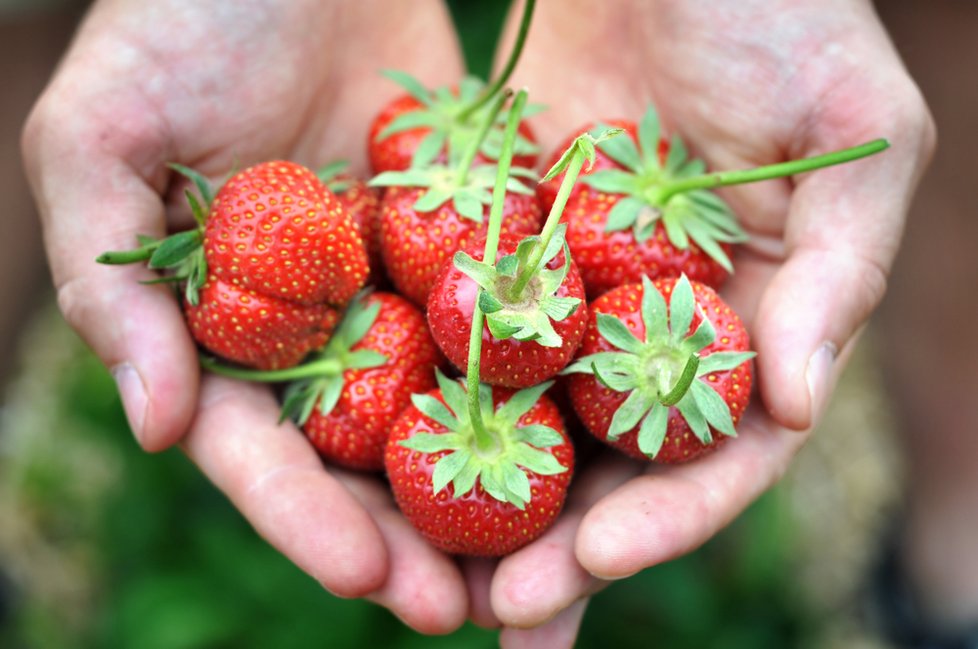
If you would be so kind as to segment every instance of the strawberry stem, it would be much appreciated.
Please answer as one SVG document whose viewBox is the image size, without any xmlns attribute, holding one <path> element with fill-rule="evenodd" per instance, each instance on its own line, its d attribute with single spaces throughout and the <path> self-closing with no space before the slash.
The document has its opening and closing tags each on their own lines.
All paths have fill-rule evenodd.
<svg viewBox="0 0 978 649">
<path fill-rule="evenodd" d="M 458 116 L 458 121 L 463 122 L 484 105 L 490 101 L 508 81 L 518 61 L 524 46 L 536 2 L 532 0 L 526 0 L 520 22 L 516 40 L 505 65 L 499 76 L 488 86 L 482 92 L 471 105 L 460 112 Z"/>
<path fill-rule="evenodd" d="M 576 147 L 568 163 L 556 197 L 541 232 L 541 240 L 533 250 L 522 273 L 517 277 L 510 290 L 509 297 L 515 302 L 519 301 L 523 291 L 533 277 L 537 275 L 544 255 L 557 228 L 562 214 L 574 185 L 586 159 L 585 154 L 580 147 Z"/>
<path fill-rule="evenodd" d="M 653 203 L 662 206 L 672 197 L 678 194 L 698 189 L 707 189 L 724 186 L 749 183 L 794 175 L 809 171 L 852 161 L 878 153 L 889 147 L 888 141 L 884 139 L 877 139 L 867 143 L 817 156 L 749 169 L 716 172 L 683 178 L 667 183 L 656 190 Z"/>
<path fill-rule="evenodd" d="M 478 135 L 469 144 L 465 150 L 457 168 L 458 170 L 457 182 L 459 186 L 464 185 L 468 174 L 481 147 L 506 101 L 512 96 L 512 91 L 506 90 L 498 95 L 493 103 L 485 120 L 480 125 Z M 507 178 L 509 170 L 507 164 Z"/>
<path fill-rule="evenodd" d="M 111 265 L 124 265 L 149 260 L 155 251 L 160 247 L 164 240 L 161 239 L 144 245 L 132 250 L 122 251 L 108 251 L 101 254 L 96 258 L 96 263 Z"/>
<path fill-rule="evenodd" d="M 527 91 L 521 90 L 517 94 L 509 111 L 501 152 L 497 165 L 497 171 L 489 217 L 483 258 L 488 264 L 496 257 L 500 235 L 507 186 L 518 126 L 527 100 Z M 466 380 L 469 416 L 479 448 L 487 450 L 498 446 L 494 436 L 488 431 L 483 420 L 479 398 L 480 368 L 484 315 L 477 298 L 474 305 L 466 372 Z"/>
<path fill-rule="evenodd" d="M 210 357 L 201 355 L 199 361 L 201 367 L 215 374 L 231 378 L 256 382 L 283 382 L 306 378 L 316 378 L 339 375 L 344 371 L 343 363 L 337 358 L 322 359 L 301 365 L 279 370 L 257 370 L 225 365 Z"/>
</svg>

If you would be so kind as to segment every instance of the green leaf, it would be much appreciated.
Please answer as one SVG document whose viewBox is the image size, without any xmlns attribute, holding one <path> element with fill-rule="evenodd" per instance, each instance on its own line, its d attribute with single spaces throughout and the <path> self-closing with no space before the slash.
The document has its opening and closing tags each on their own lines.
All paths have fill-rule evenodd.
<svg viewBox="0 0 978 649">
<path fill-rule="evenodd" d="M 364 295 L 359 295 L 351 302 L 331 341 L 336 341 L 341 348 L 348 349 L 361 340 L 375 323 L 381 306 L 380 302 L 375 302 L 367 305 Z"/>
<path fill-rule="evenodd" d="M 684 222 L 680 214 L 675 210 L 665 209 L 661 214 L 661 220 L 665 228 L 668 239 L 673 246 L 680 250 L 686 250 L 689 246 L 689 240 L 684 226 Z"/>
<path fill-rule="evenodd" d="M 709 319 L 703 318 L 693 334 L 688 337 L 683 341 L 682 349 L 690 353 L 697 353 L 709 345 L 714 342 L 716 333 L 714 328 Z"/>
<path fill-rule="evenodd" d="M 432 129 L 421 141 L 418 145 L 412 158 L 411 165 L 412 168 L 424 168 L 431 164 L 439 155 L 442 151 L 449 136 L 443 129 Z"/>
<path fill-rule="evenodd" d="M 342 395 L 344 383 L 341 375 L 332 380 L 326 380 L 321 382 L 321 391 L 319 395 L 319 410 L 321 414 L 326 415 L 333 411 Z"/>
<path fill-rule="evenodd" d="M 388 138 L 394 134 L 418 128 L 433 128 L 441 124 L 444 119 L 432 111 L 424 110 L 414 110 L 399 115 L 389 123 L 379 132 L 375 138 L 375 142 L 380 142 Z"/>
<path fill-rule="evenodd" d="M 630 197 L 625 197 L 615 202 L 608 214 L 606 223 L 604 228 L 605 232 L 622 231 L 631 228 L 636 224 L 639 214 L 648 207 L 641 199 Z"/>
<path fill-rule="evenodd" d="M 500 464 L 503 481 L 507 492 L 509 496 L 508 500 L 513 503 L 520 502 L 517 506 L 523 509 L 526 503 L 530 501 L 531 497 L 531 490 L 529 481 L 525 473 L 513 463 L 509 462 L 504 462 Z"/>
<path fill-rule="evenodd" d="M 700 366 L 697 372 L 698 376 L 704 376 L 711 373 L 729 371 L 738 367 L 756 356 L 756 352 L 717 352 L 701 358 Z"/>
<path fill-rule="evenodd" d="M 470 220 L 477 222 L 482 222 L 484 215 L 484 204 L 470 192 L 462 189 L 455 192 L 453 199 L 453 206 L 458 214 Z"/>
<path fill-rule="evenodd" d="M 499 340 L 505 340 L 511 338 L 521 331 L 522 327 L 513 325 L 494 314 L 486 314 L 486 323 L 493 337 Z"/>
<path fill-rule="evenodd" d="M 649 169 L 655 169 L 659 168 L 659 157 L 658 153 L 661 129 L 659 117 L 654 106 L 649 105 L 638 127 L 638 139 L 645 167 Z"/>
<path fill-rule="evenodd" d="M 328 185 L 334 178 L 348 169 L 350 164 L 348 160 L 337 160 L 320 167 L 316 170 L 316 175 L 323 183 Z"/>
<path fill-rule="evenodd" d="M 446 377 L 440 370 L 436 368 L 436 380 L 443 397 L 446 403 L 456 417 L 467 419 L 468 411 L 468 402 L 466 388 L 459 381 Z"/>
<path fill-rule="evenodd" d="M 665 165 L 665 169 L 674 175 L 683 165 L 688 157 L 687 149 L 684 142 L 679 136 L 674 134 L 670 140 L 670 145 Z"/>
<path fill-rule="evenodd" d="M 485 85 L 483 81 L 477 77 L 469 75 L 463 77 L 458 86 L 459 90 L 458 95 L 460 103 L 464 104 L 468 104 L 474 101 Z"/>
<path fill-rule="evenodd" d="M 686 222 L 686 230 L 690 237 L 702 251 L 715 261 L 729 273 L 734 271 L 733 264 L 729 257 L 723 249 L 717 242 L 716 236 L 708 231 L 701 222 L 694 219 L 688 219 Z"/>
<path fill-rule="evenodd" d="M 603 385 L 608 388 L 618 392 L 628 392 L 633 390 L 638 387 L 638 381 L 635 373 L 629 373 L 603 369 L 596 364 L 592 364 L 592 372 L 596 379 Z"/>
<path fill-rule="evenodd" d="M 523 389 L 515 393 L 503 404 L 499 408 L 496 413 L 497 420 L 508 422 L 514 424 L 530 410 L 537 402 L 544 393 L 553 385 L 553 381 L 548 381 L 538 385 Z"/>
<path fill-rule="evenodd" d="M 470 460 L 472 456 L 471 452 L 464 448 L 448 454 L 439 459 L 436 463 L 432 475 L 432 483 L 433 491 L 436 495 L 450 482 L 454 480 Z"/>
<path fill-rule="evenodd" d="M 482 487 L 490 496 L 502 502 L 509 502 L 508 494 L 506 492 L 499 469 L 496 465 L 484 465 L 481 469 L 479 476 L 479 480 Z"/>
<path fill-rule="evenodd" d="M 347 369 L 367 369 L 379 367 L 385 365 L 389 360 L 387 356 L 381 353 L 371 349 L 361 349 L 352 352 L 347 356 L 345 364 Z"/>
<path fill-rule="evenodd" d="M 423 170 L 419 169 L 410 169 L 403 171 L 385 171 L 373 177 L 368 183 L 369 186 L 376 187 L 398 186 L 405 187 L 429 187 L 432 183 L 432 178 L 430 174 Z"/>
<path fill-rule="evenodd" d="M 539 475 L 555 475 L 566 472 L 568 469 L 562 465 L 551 452 L 535 448 L 525 443 L 521 442 L 514 445 L 512 456 L 514 462 L 528 470 Z"/>
<path fill-rule="evenodd" d="M 461 442 L 458 435 L 454 433 L 429 433 L 421 432 L 415 434 L 409 438 L 398 442 L 402 446 L 409 449 L 423 453 L 430 454 L 437 453 L 442 451 L 459 449 Z"/>
<path fill-rule="evenodd" d="M 695 313 L 696 305 L 695 299 L 691 285 L 684 273 L 676 282 L 672 290 L 670 301 L 669 311 L 671 338 L 674 344 L 679 345 L 688 334 Z"/>
<path fill-rule="evenodd" d="M 480 463 L 470 461 L 466 463 L 462 469 L 456 476 L 453 481 L 453 493 L 455 498 L 459 498 L 470 492 L 474 487 L 480 472 Z"/>
<path fill-rule="evenodd" d="M 433 396 L 426 394 L 413 394 L 411 397 L 412 404 L 423 414 L 449 430 L 456 431 L 460 428 L 460 423 L 457 417 L 443 403 Z"/>
<path fill-rule="evenodd" d="M 607 437 L 609 441 L 615 441 L 623 434 L 633 429 L 656 402 L 655 396 L 649 391 L 635 388 L 615 412 L 609 428 Z"/>
<path fill-rule="evenodd" d="M 192 229 L 172 235 L 163 240 L 153 253 L 148 262 L 148 267 L 152 269 L 158 269 L 172 267 L 183 261 L 202 245 L 202 232 L 198 229 Z"/>
<path fill-rule="evenodd" d="M 640 451 L 647 456 L 654 459 L 660 451 L 668 429 L 668 423 L 669 407 L 657 402 L 642 421 L 637 440 Z"/>
<path fill-rule="evenodd" d="M 633 194 L 638 192 L 640 187 L 638 177 L 633 173 L 619 169 L 604 169 L 583 177 L 579 181 L 599 191 L 609 194 Z"/>
<path fill-rule="evenodd" d="M 425 213 L 435 211 L 452 198 L 452 194 L 451 190 L 440 188 L 431 188 L 420 196 L 415 202 L 412 207 L 418 212 Z"/>
<path fill-rule="evenodd" d="M 540 306 L 543 312 L 551 319 L 558 322 L 566 319 L 575 313 L 582 302 L 579 298 L 548 296 L 541 301 Z"/>
<path fill-rule="evenodd" d="M 664 297 L 648 277 L 643 275 L 642 279 L 643 289 L 643 295 L 641 305 L 641 313 L 646 333 L 645 338 L 646 342 L 664 342 L 669 339 L 668 310 Z"/>
<path fill-rule="evenodd" d="M 285 390 L 283 396 L 283 403 L 278 424 L 287 419 L 292 419 L 299 427 L 304 426 L 310 417 L 322 390 L 318 384 L 322 381 L 305 381 L 292 382 Z"/>
<path fill-rule="evenodd" d="M 712 441 L 712 436 L 706 419 L 691 392 L 688 392 L 686 396 L 677 403 L 676 406 L 694 434 L 702 443 L 707 444 Z"/>
<path fill-rule="evenodd" d="M 500 311 L 504 308 L 504 304 L 494 297 L 490 292 L 483 290 L 479 292 L 478 303 L 480 308 L 486 316 L 494 314 Z"/>
<path fill-rule="evenodd" d="M 456 268 L 471 279 L 477 284 L 484 289 L 490 289 L 495 286 L 496 278 L 496 271 L 488 264 L 476 260 L 467 253 L 463 251 L 457 251 L 453 257 L 453 263 Z"/>
<path fill-rule="evenodd" d="M 494 409 L 494 404 L 492 386 L 488 384 L 479 382 L 478 387 L 478 398 L 480 411 L 486 419 L 493 417 Z"/>
<path fill-rule="evenodd" d="M 641 157 L 633 139 L 630 136 L 626 137 L 617 137 L 605 140 L 598 144 L 598 148 L 609 157 L 613 160 L 631 171 L 638 173 L 643 170 Z M 600 125 L 599 128 L 610 128 L 604 125 Z"/>
<path fill-rule="evenodd" d="M 496 269 L 499 274 L 509 277 L 515 277 L 519 269 L 519 258 L 514 254 L 503 256 L 496 264 Z"/>
<path fill-rule="evenodd" d="M 607 351 L 609 352 L 599 352 L 578 358 L 562 371 L 561 374 L 580 373 L 593 374 L 593 367 L 596 365 L 600 367 L 605 368 L 609 371 L 614 371 L 620 367 L 624 370 L 631 367 L 638 360 L 635 356 L 629 353 Z"/>
<path fill-rule="evenodd" d="M 423 104 L 430 107 L 433 106 L 433 100 L 430 92 L 418 79 L 407 73 L 402 71 L 390 69 L 381 70 L 381 74 L 399 85 L 413 97 Z"/>
<path fill-rule="evenodd" d="M 556 430 L 548 426 L 541 424 L 532 424 L 516 428 L 516 439 L 527 443 L 538 448 L 545 448 L 563 443 L 564 439 Z"/>
<path fill-rule="evenodd" d="M 199 193 L 205 206 L 209 207 L 212 205 L 214 197 L 214 190 L 209 180 L 198 172 L 186 166 L 175 163 L 170 163 L 166 166 L 179 173 L 191 181 Z"/>
<path fill-rule="evenodd" d="M 194 218 L 199 227 L 204 227 L 208 216 L 207 208 L 203 207 L 198 199 L 190 190 L 185 190 L 185 196 L 191 208 L 191 211 Z"/>
<path fill-rule="evenodd" d="M 610 343 L 619 349 L 633 354 L 637 354 L 641 352 L 643 346 L 641 341 L 637 339 L 624 323 L 615 316 L 603 313 L 597 313 L 597 327 L 600 334 Z"/>
<path fill-rule="evenodd" d="M 736 432 L 728 405 L 715 389 L 709 386 L 705 381 L 697 380 L 691 385 L 691 391 L 693 398 L 709 424 L 715 429 L 726 435 L 736 437 Z"/>
</svg>

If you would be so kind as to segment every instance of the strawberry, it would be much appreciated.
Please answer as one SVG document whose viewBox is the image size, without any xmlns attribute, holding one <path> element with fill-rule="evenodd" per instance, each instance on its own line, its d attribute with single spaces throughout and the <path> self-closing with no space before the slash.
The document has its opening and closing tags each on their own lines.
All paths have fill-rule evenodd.
<svg viewBox="0 0 978 649">
<path fill-rule="evenodd" d="M 226 359 L 248 366 L 264 369 L 277 369 L 295 365 L 308 353 L 326 343 L 340 318 L 337 310 L 325 304 L 303 304 L 263 294 L 212 277 L 199 289 L 199 300 L 195 305 L 185 301 L 184 308 L 188 326 L 195 340 L 208 350 Z"/>
<path fill-rule="evenodd" d="M 547 383 L 517 392 L 483 385 L 478 388 L 478 409 L 486 430 L 494 431 L 488 440 L 478 434 L 469 414 L 469 402 L 465 387 L 438 374 L 439 389 L 414 397 L 414 404 L 406 409 L 394 424 L 386 449 L 385 465 L 395 499 L 404 515 L 432 545 L 448 553 L 478 556 L 501 556 L 513 552 L 540 536 L 555 520 L 563 505 L 573 470 L 574 454 L 555 404 L 542 393 L 551 385 Z"/>
<path fill-rule="evenodd" d="M 341 372 L 293 385 L 287 394 L 286 409 L 299 410 L 297 419 L 311 442 L 324 457 L 346 467 L 369 470 L 383 470 L 385 447 L 394 421 L 411 402 L 411 394 L 426 392 L 435 388 L 434 369 L 440 361 L 440 356 L 426 325 L 423 314 L 410 302 L 393 293 L 376 292 L 351 307 L 336 334 L 319 357 L 323 361 L 336 360 L 345 369 Z M 369 358 L 365 350 L 385 358 L 382 364 L 370 367 L 357 366 L 358 356 Z M 308 412 L 308 419 L 302 420 L 303 411 Z"/>
<path fill-rule="evenodd" d="M 344 161 L 339 161 L 318 169 L 317 175 L 327 188 L 343 206 L 352 219 L 360 235 L 367 253 L 370 272 L 367 284 L 380 278 L 382 263 L 380 251 L 381 246 L 380 231 L 380 209 L 381 191 L 377 188 L 369 186 L 366 181 L 353 175 L 347 171 L 348 163 Z"/>
<path fill-rule="evenodd" d="M 676 277 L 682 274 L 718 289 L 733 270 L 731 258 L 735 245 L 748 239 L 729 206 L 711 189 L 781 177 L 853 160 L 881 151 L 889 145 L 882 140 L 810 158 L 745 170 L 707 172 L 703 161 L 689 158 L 684 141 L 674 134 L 666 143 L 656 111 L 651 106 L 637 126 L 622 123 L 632 136 L 608 139 L 597 145 L 601 156 L 595 162 L 604 166 L 584 174 L 581 188 L 571 192 L 562 216 L 568 225 L 567 241 L 584 280 L 587 293 L 592 298 L 623 283 L 638 282 L 643 277 Z M 550 185 L 540 190 L 543 201 L 551 200 L 553 189 Z"/>
<path fill-rule="evenodd" d="M 466 115 L 463 109 L 477 100 L 484 86 L 478 79 L 465 78 L 456 89 L 440 88 L 432 92 L 424 88 L 420 82 L 402 73 L 387 71 L 387 75 L 405 87 L 409 93 L 397 97 L 382 108 L 370 126 L 368 144 L 368 154 L 372 170 L 376 174 L 388 171 L 402 171 L 414 166 L 422 166 L 431 162 L 446 163 L 449 143 L 460 148 L 475 135 L 483 115 L 479 110 Z M 527 122 L 520 124 L 520 136 L 513 164 L 532 169 L 537 161 L 538 148 L 535 143 L 535 135 Z M 498 130 L 480 148 L 475 164 L 491 163 L 499 158 Z"/>
<path fill-rule="evenodd" d="M 567 369 L 571 401 L 582 422 L 596 437 L 632 456 L 664 463 L 686 462 L 716 448 L 728 436 L 736 435 L 735 426 L 749 403 L 753 373 L 748 334 L 739 318 L 709 286 L 681 277 L 623 285 L 602 295 L 591 304 L 591 316 L 578 359 Z"/>
<path fill-rule="evenodd" d="M 473 208 L 447 201 L 431 206 L 431 190 L 423 187 L 404 187 L 392 186 L 387 189 L 381 205 L 381 228 L 382 256 L 389 278 L 398 291 L 420 306 L 425 305 L 439 271 L 455 252 L 485 235 L 488 205 L 480 204 Z M 502 226 L 504 232 L 518 234 L 532 234 L 539 230 L 542 220 L 538 204 L 532 193 L 522 193 L 518 190 L 506 193 Z M 495 167 L 485 166 L 472 170 L 486 173 L 472 174 L 488 183 Z"/>
<path fill-rule="evenodd" d="M 282 416 L 294 419 L 321 455 L 336 464 L 355 469 L 376 471 L 383 468 L 384 449 L 394 420 L 411 402 L 411 394 L 426 392 L 436 387 L 434 369 L 442 360 L 426 326 L 423 314 L 407 300 L 393 293 L 373 292 L 352 301 L 328 344 L 301 365 L 274 372 L 263 372 L 230 367 L 205 359 L 201 362 L 214 373 L 250 381 L 290 382 L 284 393 Z"/>
<path fill-rule="evenodd" d="M 209 272 L 219 279 L 264 293 L 304 304 L 326 303 L 342 307 L 363 287 L 368 271 L 368 263 L 362 240 L 350 216 L 341 204 L 312 171 L 293 162 L 273 161 L 255 165 L 232 176 L 217 193 L 206 221 L 203 244 Z"/>
<path fill-rule="evenodd" d="M 338 319 L 338 312 L 364 284 L 369 269 L 361 236 L 342 204 L 309 169 L 291 162 L 273 161 L 258 164 L 232 176 L 215 194 L 207 180 L 187 167 L 171 165 L 194 183 L 201 197 L 186 193 L 199 227 L 157 241 L 141 238 L 141 247 L 133 251 L 104 253 L 96 260 L 102 263 L 128 263 L 147 260 L 150 268 L 173 270 L 172 274 L 159 280 L 185 283 L 184 304 L 190 331 L 201 345 L 224 358 L 257 368 L 278 368 L 298 362 L 307 352 L 325 343 Z"/>
<path fill-rule="evenodd" d="M 523 239 L 515 235 L 502 235 L 498 246 L 496 267 L 482 263 L 485 243 L 480 241 L 463 249 L 464 255 L 446 263 L 435 282 L 427 306 L 427 319 L 435 340 L 448 359 L 457 367 L 464 369 L 468 361 L 469 341 L 473 310 L 481 287 L 485 290 L 481 298 L 486 318 L 482 339 L 480 377 L 483 382 L 514 388 L 529 387 L 551 378 L 570 362 L 583 336 L 587 318 L 583 284 L 575 266 L 561 248 L 562 236 L 556 237 L 543 267 L 518 298 L 508 293 L 538 237 Z M 509 266 L 509 273 L 497 270 Z"/>
</svg>

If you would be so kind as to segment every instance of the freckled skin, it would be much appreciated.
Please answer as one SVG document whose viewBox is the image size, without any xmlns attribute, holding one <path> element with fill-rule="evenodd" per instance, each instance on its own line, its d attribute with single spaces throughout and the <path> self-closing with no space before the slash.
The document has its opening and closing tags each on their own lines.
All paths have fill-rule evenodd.
<svg viewBox="0 0 978 649">
<path fill-rule="evenodd" d="M 412 405 L 405 410 L 395 424 L 386 448 L 385 463 L 395 500 L 407 519 L 437 548 L 451 554 L 492 557 L 510 554 L 539 537 L 556 519 L 563 506 L 574 466 L 574 452 L 556 407 L 545 395 L 519 421 L 519 425 L 542 424 L 552 427 L 564 438 L 564 443 L 547 449 L 567 471 L 550 477 L 529 473 L 532 498 L 524 510 L 497 500 L 484 491 L 477 482 L 474 489 L 460 498 L 453 497 L 450 485 L 437 494 L 433 493 L 431 477 L 435 464 L 446 452 L 427 454 L 405 448 L 398 443 L 422 432 L 446 433 L 444 427 L 423 415 Z M 494 392 L 494 403 L 497 408 L 511 396 L 512 392 L 497 388 Z M 436 390 L 428 393 L 441 399 L 440 392 Z"/>
<path fill-rule="evenodd" d="M 388 276 L 397 291 L 423 308 L 439 271 L 447 260 L 472 241 L 484 236 L 487 230 L 489 206 L 485 208 L 482 222 L 477 222 L 459 215 L 449 201 L 431 212 L 421 213 L 413 209 L 413 205 L 425 190 L 417 188 L 389 187 L 382 200 L 381 217 L 382 254 Z M 510 192 L 506 194 L 503 212 L 502 233 L 536 234 L 542 226 L 542 216 L 535 196 Z"/>
<path fill-rule="evenodd" d="M 604 232 L 609 212 L 623 195 L 600 192 L 581 182 L 576 182 L 560 221 L 568 224 L 567 239 L 568 245 L 581 273 L 589 298 L 594 299 L 603 293 L 624 283 L 640 282 L 642 277 L 677 277 L 684 273 L 690 278 L 718 289 L 728 277 L 727 271 L 691 241 L 687 250 L 677 249 L 667 238 L 664 226 L 659 221 L 652 237 L 640 244 L 631 230 Z M 544 212 L 548 212 L 555 199 L 562 175 L 538 185 L 537 194 Z M 585 176 L 606 169 L 626 169 L 597 148 L 594 166 L 582 169 L 581 175 Z M 637 145 L 637 125 L 631 120 L 614 119 L 601 122 L 609 126 L 624 128 L 626 132 L 616 137 L 630 137 Z M 596 122 L 583 127 L 570 137 L 552 154 L 549 164 L 554 164 L 579 133 L 595 129 Z M 669 152 L 669 142 L 664 136 L 659 143 L 659 161 L 664 164 Z M 731 255 L 732 247 L 728 244 L 720 244 L 726 254 Z"/>
<path fill-rule="evenodd" d="M 382 109 L 372 124 L 368 136 L 368 154 L 372 170 L 376 174 L 386 171 L 399 171 L 408 169 L 419 144 L 430 131 L 429 127 L 421 127 L 396 133 L 380 141 L 377 140 L 378 134 L 400 115 L 423 108 L 419 101 L 410 95 L 404 95 L 394 99 Z M 511 164 L 533 169 L 537 161 L 537 155 L 516 155 Z M 525 121 L 520 124 L 519 133 L 531 141 L 535 141 L 535 137 L 529 125 Z M 487 158 L 480 153 L 476 159 L 476 164 L 487 162 Z M 436 160 L 443 163 L 448 159 L 444 150 Z"/>
<path fill-rule="evenodd" d="M 593 375 L 573 374 L 568 377 L 568 389 L 573 407 L 584 425 L 599 439 L 633 457 L 649 461 L 639 449 L 637 439 L 638 426 L 624 433 L 614 442 L 607 440 L 607 434 L 614 413 L 627 397 L 628 393 L 615 391 L 600 384 Z M 637 338 L 644 340 L 645 328 L 641 318 L 642 284 L 627 284 L 610 291 L 591 303 L 589 324 L 578 353 L 579 357 L 603 351 L 618 351 L 600 335 L 597 329 L 597 312 L 617 316 Z M 717 330 L 716 340 L 702 351 L 703 355 L 724 351 L 750 351 L 749 337 L 739 318 L 711 288 L 697 282 L 691 282 L 698 307 L 690 329 L 695 330 L 705 313 Z M 654 462 L 668 464 L 683 463 L 714 450 L 728 437 L 713 430 L 713 443 L 705 445 L 694 435 L 677 409 L 673 406 L 669 412 L 666 438 Z M 753 363 L 748 361 L 731 370 L 707 375 L 707 380 L 729 406 L 734 424 L 739 421 L 749 402 L 753 375 Z M 653 282 L 668 302 L 675 280 L 663 279 Z"/>
<path fill-rule="evenodd" d="M 346 209 L 310 170 L 291 162 L 273 161 L 253 166 L 233 176 L 216 194 L 205 228 L 204 245 L 209 274 L 231 284 L 303 304 L 327 303 L 336 306 L 344 306 L 365 283 L 368 267 L 367 257 L 361 237 Z"/>
<path fill-rule="evenodd" d="M 376 471 L 383 469 L 385 447 L 393 422 L 408 405 L 412 394 L 428 392 L 436 386 L 434 369 L 442 360 L 426 326 L 423 314 L 411 303 L 395 294 L 376 292 L 366 298 L 367 305 L 379 303 L 380 309 L 373 325 L 364 337 L 351 347 L 351 351 L 369 349 L 387 356 L 388 362 L 376 368 L 350 369 L 344 372 L 344 387 L 338 403 L 328 414 L 322 414 L 317 406 L 303 428 L 310 441 L 325 458 L 337 464 L 356 469 Z"/>
<path fill-rule="evenodd" d="M 212 277 L 200 289 L 198 306 L 185 304 L 185 312 L 189 328 L 194 338 L 207 349 L 224 358 L 246 366 L 264 370 L 279 369 L 295 365 L 310 352 L 326 343 L 339 321 L 339 311 L 324 304 L 305 305 L 256 293 Z"/>
<path fill-rule="evenodd" d="M 545 347 L 534 341 L 502 340 L 495 338 L 489 330 L 488 325 L 484 325 L 480 365 L 480 379 L 487 383 L 513 388 L 529 387 L 550 379 L 571 361 L 583 337 L 587 321 L 587 310 L 583 284 L 572 260 L 569 273 L 555 295 L 559 297 L 575 297 L 581 300 L 580 306 L 569 318 L 553 323 L 555 330 L 565 343 L 559 348 Z M 460 272 L 450 260 L 445 262 L 429 296 L 427 316 L 435 340 L 448 359 L 458 368 L 465 369 L 468 360 L 469 336 L 478 286 L 473 280 Z M 507 235 L 500 238 L 497 258 L 514 253 L 523 236 Z M 480 239 L 466 247 L 466 251 L 477 260 L 483 260 L 484 241 Z M 560 253 L 547 267 L 554 270 L 564 265 L 564 254 Z"/>
</svg>

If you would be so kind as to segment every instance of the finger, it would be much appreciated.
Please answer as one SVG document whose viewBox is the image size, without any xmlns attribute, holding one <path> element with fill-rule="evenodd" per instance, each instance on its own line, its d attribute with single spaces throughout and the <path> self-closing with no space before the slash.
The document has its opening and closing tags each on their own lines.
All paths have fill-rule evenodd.
<svg viewBox="0 0 978 649">
<path fill-rule="evenodd" d="M 459 628 L 464 622 L 469 609 L 466 587 L 462 574 L 452 558 L 435 549 L 415 530 L 396 507 L 387 488 L 375 480 L 344 471 L 340 479 L 371 513 L 387 548 L 389 566 L 386 581 L 367 595 L 368 599 L 388 609 L 408 626 L 423 634 L 447 634 Z"/>
<path fill-rule="evenodd" d="M 101 266 L 94 261 L 103 251 L 135 248 L 137 234 L 163 235 L 164 213 L 158 187 L 151 186 L 150 177 L 161 168 L 163 131 L 151 121 L 153 112 L 139 103 L 116 106 L 118 113 L 111 113 L 104 101 L 86 102 L 63 84 L 55 83 L 33 112 L 23 135 L 24 160 L 42 219 L 48 256 L 61 310 L 71 324 L 115 375 L 132 430 L 144 448 L 155 451 L 171 446 L 185 431 L 193 414 L 199 381 L 194 348 L 171 290 L 138 284 L 154 276 L 143 268 Z M 162 176 L 153 182 L 163 185 Z"/>
<path fill-rule="evenodd" d="M 277 424 L 278 407 L 268 388 L 209 376 L 203 380 L 199 411 L 182 445 L 187 454 L 268 542 L 331 592 L 343 597 L 360 597 L 381 588 L 388 574 L 388 558 L 383 536 L 363 506 L 343 485 L 326 471 L 315 452 L 302 435 L 289 423 Z"/>
<path fill-rule="evenodd" d="M 740 437 L 728 442 L 716 452 L 688 464 L 670 467 L 650 467 L 646 474 L 631 480 L 596 504 L 583 518 L 576 540 L 576 554 L 582 566 L 596 577 L 619 580 L 646 568 L 676 558 L 697 548 L 736 517 L 761 493 L 778 480 L 805 439 L 805 435 L 789 434 L 755 407 L 747 412 L 739 427 Z"/>
<path fill-rule="evenodd" d="M 582 598 L 566 608 L 550 621 L 538 627 L 530 629 L 504 628 L 500 634 L 500 646 L 504 649 L 570 649 L 574 646 L 580 626 L 588 601 Z"/>
<path fill-rule="evenodd" d="M 492 607 L 501 623 L 506 627 L 531 628 L 545 623 L 576 602 L 602 588 L 603 583 L 585 570 L 576 559 L 574 547 L 579 526 L 587 511 L 606 494 L 617 488 L 640 471 L 641 465 L 616 454 L 610 454 L 580 476 L 574 485 L 570 500 L 554 525 L 537 540 L 502 560 L 495 573 L 492 586 Z"/>
<path fill-rule="evenodd" d="M 813 172 L 798 179 L 793 193 L 785 235 L 787 259 L 766 290 L 761 302 L 755 328 L 761 393 L 772 415 L 785 426 L 803 430 L 813 425 L 833 386 L 833 366 L 836 355 L 862 326 L 884 295 L 888 274 L 902 234 L 904 218 L 914 189 L 933 150 L 933 127 L 921 97 L 908 78 L 898 77 L 883 91 L 878 80 L 856 79 L 840 84 L 803 141 L 808 156 L 886 136 L 892 148 L 871 158 Z"/>
<path fill-rule="evenodd" d="M 491 601 L 491 586 L 494 573 L 498 562 L 494 559 L 472 558 L 464 558 L 460 563 L 468 589 L 469 609 L 468 618 L 475 624 L 484 628 L 499 628 L 500 623 L 492 608 Z"/>
</svg>

